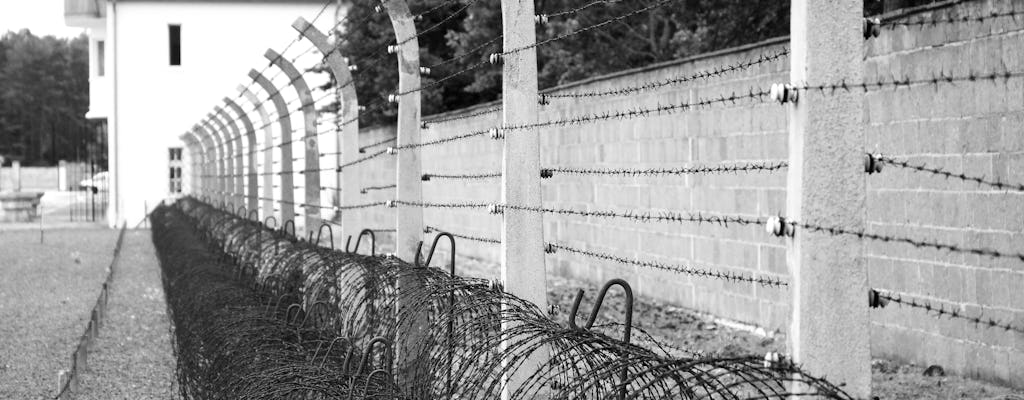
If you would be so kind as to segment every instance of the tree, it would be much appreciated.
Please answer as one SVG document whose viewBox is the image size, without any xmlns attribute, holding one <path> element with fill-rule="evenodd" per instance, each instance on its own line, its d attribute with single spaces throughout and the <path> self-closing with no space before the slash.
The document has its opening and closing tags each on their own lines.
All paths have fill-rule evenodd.
<svg viewBox="0 0 1024 400">
<path fill-rule="evenodd" d="M 78 138 L 87 124 L 84 115 L 88 108 L 88 39 L 83 35 L 73 39 L 60 39 L 52 36 L 36 37 L 28 29 L 17 32 L 8 32 L 0 38 L 0 153 L 9 159 L 19 159 L 27 165 L 53 165 L 60 158 L 68 158 L 74 154 L 74 149 L 83 145 Z M 85 136 L 94 139 L 90 134 Z"/>
</svg>

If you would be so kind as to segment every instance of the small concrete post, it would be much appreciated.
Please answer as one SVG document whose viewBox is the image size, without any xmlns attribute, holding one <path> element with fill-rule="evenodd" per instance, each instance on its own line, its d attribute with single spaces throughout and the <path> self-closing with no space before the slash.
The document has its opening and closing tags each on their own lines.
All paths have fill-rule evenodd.
<svg viewBox="0 0 1024 400">
<path fill-rule="evenodd" d="M 260 124 L 263 129 L 263 148 L 253 150 L 255 151 L 262 150 L 263 154 L 262 185 L 262 190 L 259 196 L 263 198 L 261 202 L 261 208 L 263 212 L 261 216 L 263 219 L 275 215 L 273 199 L 273 132 L 272 124 L 269 116 L 260 99 L 245 86 L 239 85 L 237 88 L 248 101 L 253 104 L 260 118 Z"/>
<path fill-rule="evenodd" d="M 341 127 L 339 132 L 340 154 L 336 159 L 334 165 L 343 165 L 353 161 L 358 157 L 358 136 L 359 132 L 358 113 L 358 101 L 349 65 L 345 58 L 341 55 L 329 41 L 327 36 L 308 23 L 305 19 L 299 18 L 292 26 L 304 37 L 312 43 L 321 53 L 326 54 L 326 61 L 337 84 L 340 88 L 341 98 L 339 117 L 342 121 L 352 121 Z M 359 194 L 360 182 L 357 168 L 348 168 L 341 171 L 341 178 L 337 183 L 337 188 L 342 189 L 341 193 L 335 193 L 336 198 L 341 198 L 337 205 L 352 204 L 359 204 Z M 357 237 L 362 228 L 359 223 L 357 210 L 340 211 L 341 238 L 352 237 Z"/>
<path fill-rule="evenodd" d="M 225 124 L 218 117 L 220 107 L 215 107 L 214 112 L 208 113 L 208 118 L 216 127 L 215 131 L 220 139 L 223 150 L 222 155 L 222 161 L 224 170 L 222 175 L 226 201 L 232 210 L 236 207 L 235 202 L 238 196 L 233 181 L 235 170 L 234 162 L 235 158 L 234 143 L 233 136 Z"/>
<path fill-rule="evenodd" d="M 418 89 L 421 87 L 419 49 L 413 17 L 405 0 L 384 0 L 383 4 L 392 23 L 397 45 L 392 48 L 397 57 L 399 77 L 397 92 L 404 94 L 393 96 L 398 103 L 397 128 L 397 146 L 416 145 L 420 140 L 421 95 Z M 399 366 L 399 385 L 411 389 L 407 395 L 415 398 L 427 395 L 415 391 L 428 385 L 429 377 L 418 368 L 413 367 L 423 344 L 426 340 L 425 329 L 427 322 L 427 314 L 409 317 L 408 324 L 398 335 L 396 349 Z M 396 213 L 396 255 L 404 261 L 413 262 L 423 235 L 423 208 L 398 206 Z M 397 155 L 396 200 L 411 202 L 422 202 L 422 180 L 420 151 L 416 149 L 399 150 Z M 405 303 L 416 300 L 407 299 L 402 293 L 414 292 L 422 283 L 412 276 L 406 275 L 398 280 L 399 302 Z M 357 190 L 353 187 L 348 187 L 349 192 Z"/>
<path fill-rule="evenodd" d="M 280 158 L 280 171 L 285 173 L 280 174 L 281 199 L 279 204 L 281 212 L 281 224 L 295 218 L 294 203 L 294 181 L 291 140 L 292 134 L 291 118 L 287 106 L 279 90 L 266 78 L 255 70 L 251 70 L 248 76 L 257 82 L 270 97 L 274 105 L 281 135 Z M 270 148 L 272 153 L 273 141 L 265 143 L 265 147 Z M 270 161 L 267 166 L 273 166 Z"/>
<path fill-rule="evenodd" d="M 501 275 L 505 290 L 546 310 L 547 302 L 545 257 L 543 251 L 542 214 L 505 209 L 502 220 Z M 502 201 L 507 204 L 535 207 L 542 207 L 540 175 L 540 148 L 537 128 L 506 135 L 503 142 L 502 179 Z M 503 83 L 503 127 L 537 123 L 538 97 L 537 59 L 535 47 L 503 56 Z M 533 0 L 501 1 L 504 50 L 520 48 L 536 43 Z M 508 395 L 516 390 L 537 370 L 547 355 L 541 350 L 523 362 L 520 368 L 508 376 L 504 396 Z"/>
<path fill-rule="evenodd" d="M 789 349 L 794 362 L 800 365 L 809 373 L 839 384 L 854 398 L 870 398 L 871 371 L 870 364 L 866 272 L 862 243 L 854 236 L 836 236 L 797 229 L 792 239 L 788 239 L 787 260 L 791 275 L 792 313 Z M 864 135 L 862 123 L 862 100 L 860 95 L 850 92 L 822 93 L 805 90 L 789 109 L 789 162 L 787 188 L 787 220 L 835 226 L 856 231 L 865 226 L 866 175 L 862 173 Z M 863 47 L 862 24 L 863 0 L 793 0 L 791 23 L 791 82 L 795 85 L 861 81 Z"/>
<path fill-rule="evenodd" d="M 254 127 L 251 120 L 246 112 L 233 100 L 226 96 L 223 100 L 239 117 L 245 131 L 246 142 L 248 150 L 246 153 L 247 157 L 245 165 L 245 187 L 246 209 L 250 211 L 257 210 L 258 204 L 258 184 L 256 168 L 256 160 L 257 142 Z"/>
<path fill-rule="evenodd" d="M 303 203 L 305 204 L 304 213 L 305 220 L 304 229 L 309 230 L 318 229 L 321 223 L 321 191 L 319 153 L 317 123 L 317 112 L 314 101 L 309 88 L 301 72 L 296 69 L 292 63 L 273 50 L 267 50 L 264 56 L 285 73 L 296 92 L 300 101 L 304 119 L 304 135 L 303 140 L 305 152 L 304 158 L 305 166 L 303 174 L 305 178 L 304 182 L 305 194 Z"/>
<path fill-rule="evenodd" d="M 226 122 L 229 129 L 229 137 L 230 146 L 233 150 L 229 154 L 231 162 L 229 183 L 231 184 L 232 191 L 237 198 L 237 203 L 233 204 L 235 209 L 240 205 L 245 204 L 245 197 L 244 184 L 245 172 L 243 159 L 244 155 L 244 151 L 241 133 L 235 120 L 226 110 L 219 106 L 215 106 L 215 113 Z"/>
<path fill-rule="evenodd" d="M 199 190 L 201 181 L 196 168 L 201 164 L 197 162 L 198 158 L 202 153 L 201 144 L 193 132 L 188 131 L 179 137 L 186 145 L 189 160 L 188 169 L 189 174 L 183 174 L 183 180 L 186 175 L 188 178 L 187 185 L 183 182 L 184 191 L 189 194 L 194 194 Z"/>
<path fill-rule="evenodd" d="M 20 192 L 22 187 L 21 180 L 21 166 L 20 161 L 12 161 L 12 166 L 13 192 Z"/>
</svg>

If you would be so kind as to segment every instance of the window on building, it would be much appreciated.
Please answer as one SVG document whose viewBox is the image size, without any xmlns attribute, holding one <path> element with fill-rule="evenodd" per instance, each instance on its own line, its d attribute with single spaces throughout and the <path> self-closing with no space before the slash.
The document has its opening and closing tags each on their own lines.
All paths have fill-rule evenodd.
<svg viewBox="0 0 1024 400">
<path fill-rule="evenodd" d="M 96 42 L 96 66 L 97 76 L 101 77 L 105 76 L 105 42 L 101 40 Z"/>
<path fill-rule="evenodd" d="M 178 147 L 179 148 L 169 148 L 169 192 L 173 194 L 182 192 L 182 148 Z"/>
<path fill-rule="evenodd" d="M 169 36 L 170 58 L 170 65 L 175 66 L 181 66 L 181 25 L 169 25 Z"/>
</svg>

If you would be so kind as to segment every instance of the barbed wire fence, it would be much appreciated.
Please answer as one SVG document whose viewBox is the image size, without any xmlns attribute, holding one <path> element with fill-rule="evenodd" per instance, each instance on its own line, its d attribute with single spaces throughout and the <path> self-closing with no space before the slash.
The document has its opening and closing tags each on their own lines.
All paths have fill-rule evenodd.
<svg viewBox="0 0 1024 400">
<path fill-rule="evenodd" d="M 538 42 L 533 23 L 597 7 L 606 2 L 594 2 L 562 12 L 534 15 L 532 6 L 503 4 L 503 13 L 515 13 L 520 23 L 504 27 L 503 34 L 466 53 L 420 69 L 417 37 L 447 23 L 455 14 L 417 32 L 416 18 L 402 0 L 384 0 L 373 15 L 387 15 L 395 28 L 395 41 L 370 44 L 347 60 L 315 25 L 300 18 L 293 26 L 300 35 L 280 52 L 267 52 L 268 66 L 250 73 L 251 82 L 234 98 L 249 107 L 220 106 L 184 136 L 194 156 L 195 197 L 163 210 L 166 233 L 186 241 L 195 234 L 220 260 L 203 273 L 236 275 L 226 285 L 244 284 L 259 301 L 246 307 L 273 307 L 276 317 L 249 315 L 246 329 L 297 330 L 298 354 L 281 347 L 274 356 L 303 358 L 303 366 L 280 367 L 293 379 L 325 379 L 322 387 L 306 389 L 330 397 L 354 396 L 353 391 L 420 398 L 425 395 L 479 394 L 499 389 L 518 396 L 539 393 L 541 387 L 571 396 L 618 393 L 623 396 L 742 397 L 738 390 L 702 386 L 723 377 L 677 368 L 688 362 L 739 362 L 743 367 L 722 367 L 730 377 L 751 374 L 749 360 L 669 359 L 629 343 L 604 337 L 586 353 L 571 348 L 585 329 L 560 330 L 535 309 L 544 310 L 544 254 L 564 253 L 587 259 L 712 280 L 749 284 L 802 296 L 826 296 L 827 278 L 848 286 L 832 303 L 857 312 L 838 315 L 789 339 L 798 343 L 832 332 L 867 336 L 868 310 L 891 303 L 986 329 L 1021 332 L 1013 323 L 965 311 L 940 295 L 928 298 L 854 282 L 866 271 L 856 262 L 865 242 L 892 243 L 916 248 L 1023 262 L 1024 254 L 1010 249 L 975 246 L 870 230 L 862 219 L 864 205 L 855 206 L 865 187 L 838 194 L 844 201 L 829 204 L 830 219 L 814 213 L 828 182 L 847 181 L 858 175 L 883 173 L 883 166 L 959 181 L 1007 193 L 1024 191 L 1024 184 L 976 175 L 902 158 L 866 152 L 857 140 L 826 143 L 835 158 L 809 152 L 839 135 L 842 128 L 822 124 L 816 111 L 835 106 L 860 116 L 849 100 L 875 92 L 981 83 L 999 85 L 1024 76 L 1024 71 L 1002 70 L 931 71 L 916 75 L 863 77 L 858 63 L 843 64 L 802 47 L 797 60 L 793 46 L 683 75 L 597 90 L 537 91 L 536 47 L 619 23 L 670 3 L 664 0 Z M 794 127 L 803 145 L 790 144 L 789 159 L 690 164 L 667 167 L 634 166 L 607 168 L 540 164 L 539 133 L 558 135 L 560 128 L 649 119 L 731 107 L 772 107 L 801 122 Z M 672 263 L 585 248 L 558 237 L 544 238 L 542 223 L 547 218 L 684 225 L 692 229 L 757 229 L 797 260 L 788 274 L 739 271 L 697 263 Z M 539 195 L 545 180 L 750 176 L 786 174 L 788 209 L 747 213 L 686 210 L 546 206 Z M 840 73 L 736 91 L 691 96 L 690 100 L 624 107 L 538 119 L 539 108 L 586 99 L 627 98 L 658 90 L 713 80 L 785 60 L 794 68 L 819 63 Z M 508 279 L 500 284 L 454 282 L 417 270 L 424 234 L 447 232 L 457 239 L 501 247 Z M 461 74 L 501 65 L 507 93 L 499 107 L 425 120 L 419 116 L 419 94 Z M 847 48 L 896 29 L 922 29 L 945 24 L 977 24 L 989 21 L 1018 21 L 1017 9 L 981 14 L 943 14 L 886 21 L 849 17 L 849 26 L 824 26 L 805 15 L 808 32 L 832 32 Z M 483 171 L 421 171 L 423 152 L 487 139 L 503 147 L 503 161 Z M 787 368 L 801 376 L 827 376 L 856 398 L 863 394 L 868 346 L 828 346 L 828 359 L 846 359 L 853 368 L 768 362 L 765 368 Z M 372 339 L 383 333 L 393 358 L 380 364 L 384 372 L 348 369 L 348 356 L 334 361 L 319 353 L 325 342 L 343 340 L 346 352 L 373 348 Z M 443 229 L 423 222 L 427 209 L 500 219 L 503 239 Z M 384 66 L 390 53 L 404 66 L 392 94 L 360 100 L 351 86 L 359 73 Z M 424 199 L 424 184 L 461 185 L 500 183 L 501 202 Z M 359 114 L 398 106 L 398 135 L 359 145 Z M 183 389 L 212 394 L 220 384 L 256 398 L 285 392 L 262 385 L 241 388 L 203 378 L 201 359 L 179 372 Z M 294 64 L 315 51 L 338 86 L 314 96 L 305 76 Z M 354 256 L 348 246 L 355 236 L 356 251 L 366 231 L 394 236 L 395 254 L 387 258 Z M 775 389 L 788 380 L 781 373 L 772 378 L 742 379 L 764 398 L 796 394 Z M 502 112 L 500 125 L 441 135 L 439 127 L 478 117 L 491 118 Z M 482 60 L 421 84 L 419 75 L 474 55 Z M 362 226 L 359 213 L 370 210 L 395 214 L 395 226 Z M 243 376 L 219 370 L 215 376 L 258 382 L 277 379 L 269 365 Z M 293 325 L 298 316 L 321 318 L 319 306 L 347 327 Z M 478 342 L 468 342 L 457 360 L 451 353 L 451 337 L 481 332 L 486 332 Z M 366 180 L 372 161 L 394 169 L 394 182 Z M 460 307 L 486 305 L 480 310 L 459 311 L 457 321 L 444 317 L 450 293 L 458 293 Z M 841 398 L 847 394 L 812 378 L 813 393 Z M 344 111 L 324 119 L 317 106 L 339 98 Z M 325 288 L 348 293 L 350 303 L 318 297 Z M 540 336 L 519 342 L 500 339 L 499 331 Z M 794 318 L 823 310 L 799 301 Z M 312 44 L 291 59 L 285 54 L 301 39 Z M 540 345 L 558 349 L 546 360 L 531 351 Z M 474 377 L 456 389 L 446 373 Z M 338 139 L 336 150 L 316 146 L 325 135 Z M 372 302 L 375 308 L 348 312 L 335 308 Z M 816 269 L 851 268 L 852 274 L 827 275 Z M 372 295 L 359 291 L 359 285 L 379 279 Z M 512 314 L 497 310 L 503 301 L 518 304 Z M 326 252 L 324 238 L 332 249 L 345 240 L 345 253 Z M 198 282 L 178 294 L 210 290 Z M 421 130 L 438 130 L 436 138 L 421 141 Z M 339 278 L 347 268 L 358 269 L 360 277 Z M 388 310 L 399 317 L 386 323 L 378 310 Z M 281 298 L 290 298 L 296 308 L 280 309 Z M 496 359 L 520 366 L 516 371 L 505 370 Z M 806 47 L 806 36 L 795 35 L 790 41 Z M 828 257 L 849 259 L 826 268 Z M 816 252 L 829 255 L 820 261 L 806 255 Z M 211 331 L 195 336 L 219 341 Z M 332 226 L 342 228 L 341 238 L 333 238 Z M 455 10 L 457 14 L 476 3 L 471 0 Z M 446 368 L 423 366 L 429 358 Z M 795 362 L 815 357 L 796 353 Z M 271 67 L 278 70 L 269 78 L 262 78 Z M 181 315 L 183 325 L 196 316 Z M 203 305 L 181 303 L 187 310 Z M 303 150 L 293 158 L 293 145 Z M 301 261 L 314 254 L 318 261 Z"/>
</svg>

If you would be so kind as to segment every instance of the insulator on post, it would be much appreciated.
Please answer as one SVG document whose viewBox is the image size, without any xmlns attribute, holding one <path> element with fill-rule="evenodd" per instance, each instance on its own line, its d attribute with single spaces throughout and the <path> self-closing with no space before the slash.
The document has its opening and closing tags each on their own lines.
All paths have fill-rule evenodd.
<svg viewBox="0 0 1024 400">
<path fill-rule="evenodd" d="M 543 179 L 547 179 L 552 177 L 554 172 L 550 169 L 545 168 L 540 170 L 540 177 Z"/>
<path fill-rule="evenodd" d="M 865 161 L 864 165 L 865 167 L 865 171 L 867 174 L 880 173 L 882 170 L 882 164 L 879 160 L 881 156 L 880 154 L 873 155 L 869 153 L 865 155 Z"/>
<path fill-rule="evenodd" d="M 379 13 L 383 12 L 384 8 L 383 5 L 376 5 L 374 8 L 374 12 Z"/>
<path fill-rule="evenodd" d="M 396 54 L 398 50 L 398 45 L 388 45 L 387 48 L 387 52 L 390 54 Z"/>
<path fill-rule="evenodd" d="M 863 33 L 866 40 L 872 37 L 877 37 L 880 35 L 881 27 L 881 23 L 880 19 L 876 18 L 864 18 L 864 31 Z"/>
<path fill-rule="evenodd" d="M 388 147 L 386 150 L 386 154 L 391 155 L 397 154 L 399 150 L 393 147 Z"/>
<path fill-rule="evenodd" d="M 539 105 L 545 106 L 549 104 L 549 100 L 547 95 L 545 94 L 541 94 L 539 95 L 539 99 L 538 101 Z"/>
<path fill-rule="evenodd" d="M 398 97 L 400 97 L 396 94 L 389 94 L 387 100 L 391 103 L 397 103 L 398 101 Z"/>
<path fill-rule="evenodd" d="M 426 121 L 422 121 L 424 122 L 421 122 L 421 129 L 428 129 L 429 127 L 428 123 Z"/>
<path fill-rule="evenodd" d="M 502 210 L 501 206 L 496 204 L 491 204 L 493 205 L 489 205 L 488 210 L 490 214 L 501 214 Z"/>
<path fill-rule="evenodd" d="M 545 248 L 544 250 L 546 254 L 554 254 L 556 251 L 556 247 L 551 243 L 547 243 L 546 245 L 545 243 Z"/>
<path fill-rule="evenodd" d="M 882 297 L 878 291 L 874 289 L 869 289 L 868 298 L 869 296 L 869 308 L 884 308 L 889 303 L 889 299 Z"/>
<path fill-rule="evenodd" d="M 504 134 L 503 129 L 496 127 L 490 129 L 490 137 L 495 140 L 502 139 L 504 138 Z"/>
<path fill-rule="evenodd" d="M 349 71 L 352 72 L 358 71 L 358 66 L 353 64 L 351 65 L 349 65 L 348 68 Z"/>
<path fill-rule="evenodd" d="M 547 24 L 549 19 L 547 14 L 537 14 L 539 15 L 535 15 L 535 22 L 538 24 Z"/>
<path fill-rule="evenodd" d="M 787 223 L 784 217 L 780 216 L 771 216 L 766 221 L 765 229 L 767 233 L 780 237 L 790 235 L 790 232 L 788 232 Z"/>
<path fill-rule="evenodd" d="M 421 177 L 421 181 L 430 181 L 430 175 L 428 174 L 423 174 Z M 428 231 L 427 233 L 429 233 Z"/>
<path fill-rule="evenodd" d="M 343 57 L 344 62 L 347 64 L 351 64 L 351 61 L 349 57 Z"/>
<path fill-rule="evenodd" d="M 770 98 L 782 104 L 789 102 L 796 102 L 798 98 L 798 91 L 792 84 L 785 84 L 777 83 L 771 85 L 770 92 Z"/>
<path fill-rule="evenodd" d="M 429 76 L 431 73 L 431 69 L 428 67 L 422 67 L 421 65 L 420 70 L 420 74 L 424 76 Z"/>
<path fill-rule="evenodd" d="M 781 367 L 785 359 L 785 357 L 777 352 L 768 352 L 765 356 L 763 362 L 763 367 L 766 368 L 772 369 Z"/>
<path fill-rule="evenodd" d="M 499 53 L 492 53 L 489 57 L 489 62 L 492 64 L 496 64 L 500 62 L 501 58 L 501 54 Z"/>
<path fill-rule="evenodd" d="M 396 206 L 396 205 L 395 201 L 391 200 L 385 201 L 385 204 L 384 204 L 386 208 L 395 208 Z"/>
<path fill-rule="evenodd" d="M 366 111 L 366 106 L 361 105 L 357 107 L 359 112 L 363 112 Z"/>
</svg>

